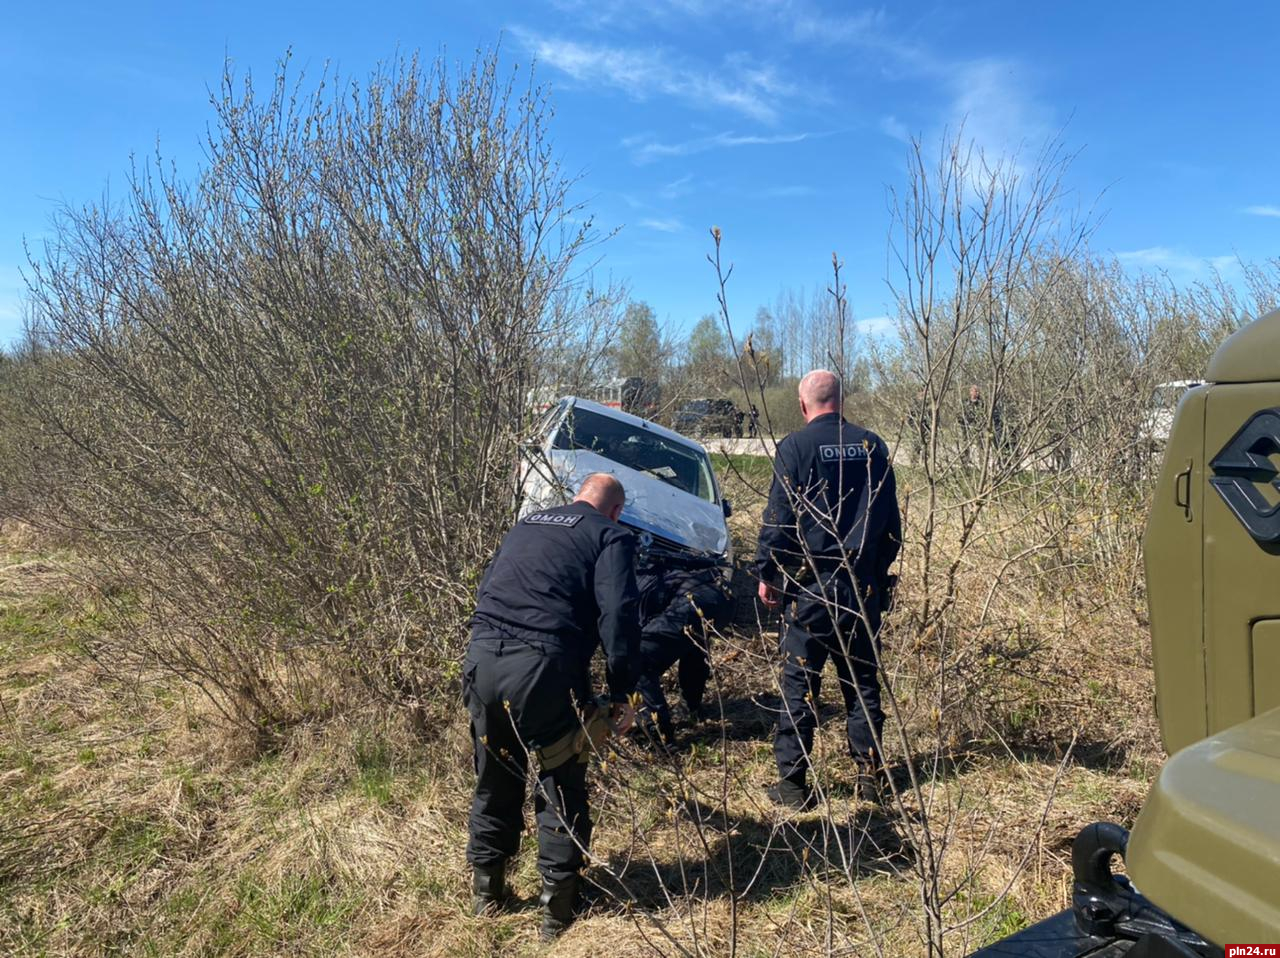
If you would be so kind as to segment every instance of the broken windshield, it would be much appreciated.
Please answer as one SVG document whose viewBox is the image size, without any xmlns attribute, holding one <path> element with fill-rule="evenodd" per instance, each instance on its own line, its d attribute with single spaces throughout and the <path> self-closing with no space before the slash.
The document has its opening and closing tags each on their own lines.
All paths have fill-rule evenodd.
<svg viewBox="0 0 1280 958">
<path fill-rule="evenodd" d="M 669 440 L 643 428 L 586 410 L 574 408 L 563 422 L 555 438 L 554 447 L 561 450 L 582 449 L 594 452 L 629 468 L 655 477 L 675 487 L 706 501 L 716 501 L 710 466 L 705 455 L 695 448 Z"/>
</svg>

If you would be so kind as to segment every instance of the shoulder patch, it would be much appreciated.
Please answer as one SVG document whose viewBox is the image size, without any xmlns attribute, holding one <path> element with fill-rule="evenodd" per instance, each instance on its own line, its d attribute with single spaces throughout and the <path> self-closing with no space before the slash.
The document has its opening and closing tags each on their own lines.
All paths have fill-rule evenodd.
<svg viewBox="0 0 1280 958">
<path fill-rule="evenodd" d="M 860 460 L 866 460 L 869 456 L 869 449 L 866 444 L 860 442 L 856 443 L 832 444 L 818 446 L 820 461 L 825 462 Z"/>
<path fill-rule="evenodd" d="M 542 512 L 544 513 L 535 513 L 525 517 L 522 521 L 529 524 L 563 527 L 572 527 L 579 523 L 583 516 L 579 514 L 555 513 Z"/>
</svg>

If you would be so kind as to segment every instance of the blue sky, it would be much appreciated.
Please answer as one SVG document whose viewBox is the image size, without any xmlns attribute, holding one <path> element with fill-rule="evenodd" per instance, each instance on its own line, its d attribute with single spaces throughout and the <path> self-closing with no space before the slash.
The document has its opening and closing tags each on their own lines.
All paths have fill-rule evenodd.
<svg viewBox="0 0 1280 958">
<path fill-rule="evenodd" d="M 182 169 L 194 169 L 224 58 L 263 75 L 290 46 L 296 63 L 316 75 L 326 61 L 357 78 L 398 51 L 466 58 L 498 43 L 510 64 L 536 62 L 557 106 L 552 133 L 568 168 L 582 172 L 581 194 L 602 227 L 621 229 L 600 251 L 601 266 L 678 328 L 715 309 L 715 283 L 705 259 L 712 224 L 724 230 L 726 255 L 736 266 L 729 303 L 741 324 L 784 289 L 826 282 L 832 250 L 844 259 L 854 313 L 871 324 L 886 312 L 887 188 L 902 183 L 907 135 L 935 138 L 960 122 L 983 148 L 999 152 L 1060 133 L 1067 150 L 1079 151 L 1068 178 L 1074 200 L 1101 217 L 1093 245 L 1133 266 L 1165 269 L 1179 282 L 1194 280 L 1215 263 L 1231 274 L 1233 258 L 1259 259 L 1280 253 L 1280 187 L 1274 158 L 1280 150 L 1280 74 L 1273 62 L 1280 4 L 952 2 L 867 6 L 810 0 L 531 0 L 523 2 L 464 3 L 10 4 L 0 43 L 0 344 L 17 334 L 22 293 L 23 239 L 38 246 L 56 206 L 122 193 L 130 157 L 160 149 Z"/>
</svg>

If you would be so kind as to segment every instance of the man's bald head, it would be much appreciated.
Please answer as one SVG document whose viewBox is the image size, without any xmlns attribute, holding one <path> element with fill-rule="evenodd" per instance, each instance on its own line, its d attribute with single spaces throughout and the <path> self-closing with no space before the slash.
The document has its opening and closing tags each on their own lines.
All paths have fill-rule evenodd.
<svg viewBox="0 0 1280 958">
<path fill-rule="evenodd" d="M 589 504 L 599 512 L 612 520 L 617 521 L 625 501 L 625 491 L 621 482 L 615 477 L 606 473 L 595 473 L 586 477 L 573 501 Z"/>
<path fill-rule="evenodd" d="M 840 412 L 842 407 L 841 385 L 838 377 L 830 371 L 820 369 L 810 371 L 802 379 L 799 385 L 799 395 L 802 413 L 807 422 L 818 416 L 833 412 Z"/>
</svg>

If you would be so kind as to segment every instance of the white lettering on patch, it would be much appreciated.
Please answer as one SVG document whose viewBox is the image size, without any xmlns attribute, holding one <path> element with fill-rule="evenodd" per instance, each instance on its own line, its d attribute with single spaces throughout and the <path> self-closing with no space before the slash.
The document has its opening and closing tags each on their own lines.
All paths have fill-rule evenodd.
<svg viewBox="0 0 1280 958">
<path fill-rule="evenodd" d="M 850 443 L 848 444 L 832 444 L 819 446 L 820 459 L 824 462 L 830 462 L 856 460 L 866 460 L 870 454 L 866 446 L 861 443 Z"/>
<path fill-rule="evenodd" d="M 536 513 L 528 516 L 522 521 L 526 523 L 562 527 L 573 527 L 582 519 L 582 515 L 578 514 L 550 513 Z"/>
</svg>

